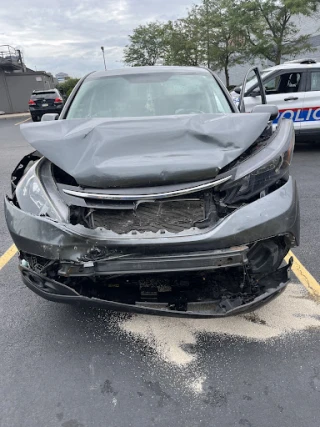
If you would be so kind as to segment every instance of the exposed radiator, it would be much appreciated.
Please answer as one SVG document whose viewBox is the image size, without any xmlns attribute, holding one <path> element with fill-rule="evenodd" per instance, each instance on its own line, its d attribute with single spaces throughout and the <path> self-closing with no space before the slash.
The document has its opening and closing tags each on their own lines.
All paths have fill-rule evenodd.
<svg viewBox="0 0 320 427">
<path fill-rule="evenodd" d="M 164 230 L 175 233 L 192 228 L 197 221 L 202 221 L 205 217 L 204 200 L 197 199 L 195 200 L 155 201 L 155 202 L 140 203 L 135 210 L 115 210 L 103 209 L 95 210 L 92 214 L 94 228 L 102 227 L 106 229 L 111 230 L 119 234 L 123 234 L 132 231 L 144 232 L 147 231 L 156 232 L 160 230 Z"/>
</svg>

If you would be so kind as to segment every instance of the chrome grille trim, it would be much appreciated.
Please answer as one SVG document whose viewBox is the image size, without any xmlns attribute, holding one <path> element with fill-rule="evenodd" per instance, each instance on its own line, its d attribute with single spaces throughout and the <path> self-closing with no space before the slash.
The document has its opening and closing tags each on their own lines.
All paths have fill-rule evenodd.
<svg viewBox="0 0 320 427">
<path fill-rule="evenodd" d="M 130 195 L 132 194 L 125 195 L 115 194 L 111 194 L 91 193 L 87 191 L 78 191 L 66 189 L 63 189 L 63 192 L 69 195 L 77 197 L 104 200 L 154 200 L 158 199 L 174 197 L 179 196 L 190 194 L 203 190 L 212 188 L 221 184 L 227 181 L 231 178 L 231 174 L 230 176 L 208 183 L 188 188 L 181 190 L 177 190 L 169 192 L 160 193 L 152 194 L 138 194 Z"/>
</svg>

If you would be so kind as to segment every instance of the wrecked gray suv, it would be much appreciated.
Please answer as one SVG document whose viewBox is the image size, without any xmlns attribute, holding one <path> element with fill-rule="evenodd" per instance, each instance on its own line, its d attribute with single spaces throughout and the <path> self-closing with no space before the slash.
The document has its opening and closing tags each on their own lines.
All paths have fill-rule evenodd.
<svg viewBox="0 0 320 427">
<path fill-rule="evenodd" d="M 208 69 L 192 67 L 143 67 L 91 73 L 80 81 L 69 98 L 59 118 L 55 115 L 44 115 L 42 123 L 21 125 L 22 134 L 36 151 L 23 158 L 12 174 L 12 195 L 5 198 L 5 212 L 8 228 L 19 251 L 20 269 L 24 283 L 37 294 L 51 301 L 70 303 L 82 303 L 115 310 L 157 314 L 202 317 L 221 317 L 255 309 L 281 293 L 288 282 L 290 266 L 283 261 L 290 248 L 299 243 L 299 211 L 296 184 L 289 172 L 294 146 L 293 121 L 281 119 L 274 133 L 271 121 L 277 113 L 276 107 L 265 105 L 256 107 L 250 115 L 240 113 L 220 80 Z"/>
</svg>

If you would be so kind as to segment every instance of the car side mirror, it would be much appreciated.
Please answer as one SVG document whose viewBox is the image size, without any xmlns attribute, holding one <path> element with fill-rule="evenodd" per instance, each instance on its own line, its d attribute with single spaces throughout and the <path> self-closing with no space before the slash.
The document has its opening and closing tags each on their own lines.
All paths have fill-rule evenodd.
<svg viewBox="0 0 320 427">
<path fill-rule="evenodd" d="M 41 121 L 51 121 L 58 120 L 59 116 L 59 114 L 55 113 L 46 113 L 42 116 Z"/>
<path fill-rule="evenodd" d="M 234 88 L 233 91 L 237 93 L 238 94 L 242 93 L 241 92 L 241 87 L 238 86 Z"/>
<path fill-rule="evenodd" d="M 279 110 L 277 106 L 273 105 L 265 104 L 261 104 L 263 105 L 259 105 L 255 106 L 251 112 L 252 113 L 269 113 L 270 115 L 270 119 L 271 121 L 275 120 L 278 116 L 279 114 Z"/>
</svg>

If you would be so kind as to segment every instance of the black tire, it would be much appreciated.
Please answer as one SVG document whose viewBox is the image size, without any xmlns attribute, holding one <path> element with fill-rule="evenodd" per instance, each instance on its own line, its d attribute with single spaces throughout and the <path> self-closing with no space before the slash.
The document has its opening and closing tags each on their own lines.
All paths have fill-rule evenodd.
<svg viewBox="0 0 320 427">
<path fill-rule="evenodd" d="M 32 121 L 35 122 L 39 121 L 39 117 L 34 115 L 32 115 Z"/>
</svg>

